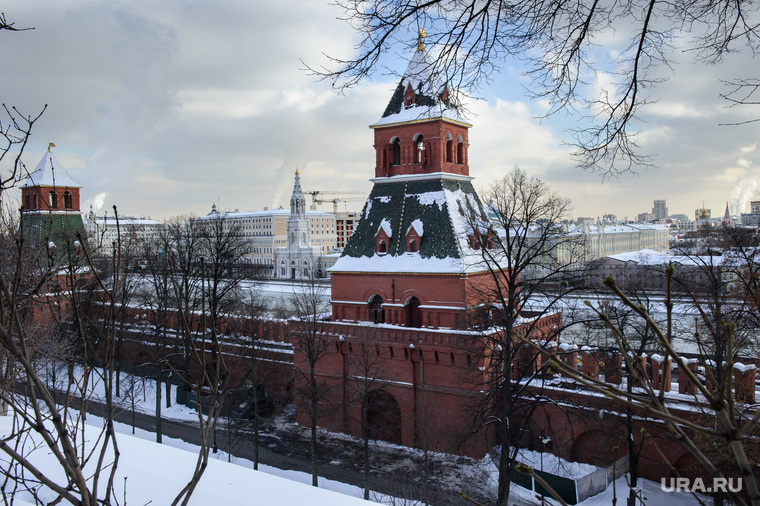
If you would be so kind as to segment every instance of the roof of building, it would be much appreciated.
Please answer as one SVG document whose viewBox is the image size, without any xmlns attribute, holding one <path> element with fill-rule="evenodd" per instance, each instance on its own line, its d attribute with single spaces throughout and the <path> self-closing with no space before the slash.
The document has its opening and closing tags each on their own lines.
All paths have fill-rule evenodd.
<svg viewBox="0 0 760 506">
<path fill-rule="evenodd" d="M 375 184 L 341 257 L 330 272 L 469 273 L 485 271 L 480 253 L 471 247 L 469 237 L 472 233 L 472 226 L 468 217 L 471 213 L 482 223 L 488 222 L 485 213 L 469 178 L 453 177 L 441 173 L 435 178 L 410 178 L 394 180 L 380 184 Z M 424 226 L 424 237 L 420 242 L 418 252 L 406 253 L 406 236 L 402 234 L 414 224 L 420 235 Z M 391 233 L 386 254 L 378 253 L 376 234 L 381 229 Z"/>
<path fill-rule="evenodd" d="M 66 171 L 57 159 L 53 156 L 51 152 L 47 151 L 42 158 L 32 173 L 30 173 L 22 187 L 48 186 L 53 187 L 58 187 L 81 188 L 81 186 L 72 180 Z"/>
<path fill-rule="evenodd" d="M 147 218 L 120 217 L 118 221 L 119 225 L 123 227 L 126 226 L 163 226 L 162 222 Z M 94 223 L 101 227 L 103 226 L 116 227 L 116 218 L 108 216 L 110 217 L 104 217 L 86 218 L 85 221 Z"/>
<path fill-rule="evenodd" d="M 258 218 L 272 216 L 290 216 L 291 212 L 290 209 L 277 208 L 279 209 L 274 209 L 255 211 L 239 211 L 235 212 L 229 211 L 221 213 L 217 212 L 214 212 L 202 217 L 194 218 L 203 220 L 208 219 L 216 219 L 224 217 L 226 219 Z M 307 217 L 334 216 L 333 213 L 311 210 L 306 210 Z"/>
<path fill-rule="evenodd" d="M 425 50 L 424 46 L 420 45 L 412 58 L 380 120 L 375 123 L 370 127 L 380 127 L 394 124 L 428 120 L 433 119 L 445 119 L 471 126 L 460 114 L 455 104 L 455 100 L 449 94 L 450 92 L 437 74 L 433 72 L 433 65 L 430 61 Z M 415 102 L 408 106 L 404 106 L 404 97 L 407 87 L 411 87 L 416 96 Z M 450 97 L 445 101 L 441 98 L 445 95 Z"/>
<path fill-rule="evenodd" d="M 702 255 L 686 255 L 680 254 L 676 251 L 671 251 L 660 252 L 648 249 L 638 251 L 609 255 L 604 258 L 626 263 L 630 263 L 653 266 L 657 265 L 662 266 L 672 263 L 677 265 L 690 266 L 723 265 L 735 265 L 743 263 L 741 257 L 729 251 L 722 255 L 714 255 L 710 256 Z"/>
</svg>

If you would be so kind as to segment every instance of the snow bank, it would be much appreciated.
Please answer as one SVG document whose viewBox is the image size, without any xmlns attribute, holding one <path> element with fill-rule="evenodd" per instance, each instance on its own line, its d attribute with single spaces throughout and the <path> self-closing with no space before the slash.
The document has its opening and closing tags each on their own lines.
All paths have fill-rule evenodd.
<svg viewBox="0 0 760 506">
<path fill-rule="evenodd" d="M 193 505 L 223 504 L 228 506 L 251 505 L 253 491 L 257 504 L 274 504 L 288 506 L 314 505 L 345 506 L 369 504 L 361 499 L 300 483 L 218 460 L 210 459 L 207 469 L 189 503 Z M 126 504 L 170 504 L 178 492 L 185 485 L 192 474 L 197 455 L 192 452 L 147 441 L 121 432 L 118 436 L 120 459 L 114 483 L 116 498 L 126 498 Z M 45 448 L 31 453 L 29 459 L 48 476 L 59 475 L 56 461 Z M 0 431 L 4 437 L 11 433 L 13 421 L 11 416 L 0 417 Z M 46 501 L 53 501 L 57 495 L 51 492 L 40 490 L 40 498 Z M 24 500 L 34 505 L 32 497 L 27 493 L 19 493 L 17 504 Z M 87 433 L 94 438 L 99 434 L 99 427 L 89 426 Z"/>
</svg>

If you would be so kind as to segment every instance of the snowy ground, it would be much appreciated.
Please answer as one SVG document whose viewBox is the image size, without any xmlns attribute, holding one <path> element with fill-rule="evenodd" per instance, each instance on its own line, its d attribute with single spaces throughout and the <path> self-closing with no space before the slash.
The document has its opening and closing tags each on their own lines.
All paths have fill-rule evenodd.
<svg viewBox="0 0 760 506">
<path fill-rule="evenodd" d="M 229 506 L 252 504 L 251 493 L 255 491 L 255 502 L 259 504 L 301 506 L 306 504 L 313 505 L 348 506 L 368 503 L 357 497 L 357 488 L 332 482 L 332 488 L 341 489 L 342 493 L 298 483 L 294 476 L 283 477 L 218 460 L 211 460 L 189 504 L 196 505 L 222 504 Z M 197 448 L 182 449 L 171 446 L 183 446 L 182 441 L 170 440 L 168 444 L 161 445 L 148 441 L 152 434 L 142 432 L 137 437 L 127 433 L 132 428 L 117 423 L 120 458 L 115 481 L 114 497 L 126 504 L 143 504 L 168 505 L 187 482 L 193 471 L 197 454 Z M 50 453 L 44 451 L 35 451 L 30 458 L 46 475 L 55 475 L 57 464 Z M 11 430 L 12 416 L 0 417 L 0 430 L 5 436 Z M 27 492 L 20 492 L 14 504 L 35 504 L 32 496 Z M 55 493 L 42 491 L 39 498 L 46 503 L 55 499 Z M 94 426 L 89 432 L 95 434 L 99 431 Z"/>
<path fill-rule="evenodd" d="M 232 457 L 221 451 L 213 456 L 216 460 L 202 480 L 203 490 L 207 487 L 216 493 L 221 488 L 229 496 L 224 502 L 203 500 L 204 492 L 200 491 L 196 504 L 243 504 L 237 499 L 251 500 L 246 494 L 236 497 L 239 480 L 249 496 L 252 482 L 257 483 L 255 490 L 286 489 L 294 494 L 277 498 L 274 502 L 265 499 L 261 504 L 319 504 L 323 497 L 332 504 L 354 504 L 348 501 L 362 496 L 360 488 L 329 480 L 320 480 L 320 487 L 347 496 L 329 499 L 309 486 L 302 490 L 307 496 L 298 496 L 299 486 L 283 484 L 278 480 L 285 479 L 307 484 L 311 481 L 310 474 L 262 466 L 260 472 L 254 474 L 251 461 Z M 135 438 L 131 437 L 132 427 L 119 423 L 119 445 L 123 453 L 137 452 L 135 457 L 123 457 L 120 472 L 129 477 L 127 487 L 130 494 L 136 493 L 129 484 L 141 483 L 132 487 L 148 490 L 150 494 L 158 493 L 154 486 L 142 486 L 143 480 L 136 475 L 144 466 L 144 455 L 151 454 L 150 462 L 165 462 L 148 474 L 145 483 L 161 475 L 160 496 L 151 496 L 152 504 L 163 504 L 181 488 L 189 476 L 198 448 L 183 441 L 164 437 L 164 445 L 152 443 L 155 438 L 153 433 L 136 429 Z M 477 461 L 457 456 L 437 453 L 430 455 L 433 471 L 433 480 L 437 486 L 444 484 L 453 491 L 464 489 L 485 503 L 495 497 L 497 473 L 489 458 Z M 423 455 L 421 451 L 376 441 L 372 446 L 373 468 L 393 473 L 410 481 L 419 478 Z M 127 380 L 122 382 L 122 397 L 117 401 L 124 409 L 131 409 L 133 399 L 136 411 L 152 414 L 155 409 L 155 382 L 137 377 L 126 376 Z M 350 436 L 320 431 L 320 445 L 332 464 L 354 468 L 359 441 Z M 659 483 L 644 481 L 643 504 L 654 505 L 668 503 L 672 506 L 699 504 L 690 494 L 662 492 Z M 569 463 L 547 453 L 543 455 L 543 470 L 571 477 L 585 474 L 594 468 L 585 464 Z M 307 437 L 302 428 L 294 424 L 291 413 L 278 417 L 275 429 L 278 437 L 287 437 L 290 444 L 304 443 Z M 197 421 L 197 414 L 191 408 L 173 403 L 171 408 L 162 408 L 164 418 L 181 421 Z M 513 485 L 511 496 L 515 505 L 540 504 L 540 499 L 532 492 Z M 613 494 L 611 486 L 607 491 L 580 503 L 585 506 L 611 505 Z M 520 460 L 539 469 L 541 465 L 541 453 L 522 451 Z M 622 477 L 617 483 L 617 497 L 620 502 L 628 495 L 628 489 Z M 410 505 L 416 502 L 397 500 L 391 497 L 374 497 L 381 502 Z M 96 398 L 102 396 L 102 389 L 96 381 L 92 388 Z M 172 481 L 166 481 L 162 469 L 178 469 L 172 472 Z M 147 504 L 139 494 L 130 504 Z M 175 387 L 172 387 L 172 399 L 176 398 Z M 232 468 L 224 461 L 232 459 Z"/>
</svg>

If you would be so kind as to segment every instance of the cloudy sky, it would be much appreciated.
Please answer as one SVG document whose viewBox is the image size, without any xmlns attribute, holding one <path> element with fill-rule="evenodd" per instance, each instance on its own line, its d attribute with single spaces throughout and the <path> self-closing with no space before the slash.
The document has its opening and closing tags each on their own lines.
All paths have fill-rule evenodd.
<svg viewBox="0 0 760 506">
<path fill-rule="evenodd" d="M 380 118 L 396 84 L 396 77 L 377 75 L 345 94 L 335 93 L 327 83 L 316 81 L 302 70 L 302 60 L 316 66 L 326 63 L 322 53 L 350 58 L 356 37 L 348 25 L 336 19 L 341 13 L 327 1 L 285 0 L 270 2 L 192 0 L 132 1 L 90 0 L 6 0 L 1 8 L 9 21 L 35 30 L 16 33 L 0 31 L 0 101 L 31 116 L 49 105 L 35 129 L 23 161 L 33 169 L 52 140 L 54 154 L 82 186 L 82 210 L 92 205 L 102 213 L 117 204 L 120 214 L 161 219 L 183 214 L 206 214 L 215 202 L 221 210 L 252 210 L 287 204 L 295 166 L 299 166 L 305 190 L 370 191 L 374 160 L 370 125 Z M 471 102 L 470 171 L 481 188 L 516 164 L 542 178 L 574 202 L 574 215 L 595 217 L 608 213 L 631 217 L 652 209 L 652 199 L 666 199 L 670 213 L 692 213 L 703 204 L 721 216 L 728 200 L 736 213 L 740 201 L 754 194 L 760 174 L 760 123 L 737 127 L 718 126 L 759 116 L 760 109 L 729 108 L 717 96 L 725 90 L 719 79 L 749 77 L 758 64 L 745 55 L 733 55 L 719 67 L 697 65 L 678 52 L 669 80 L 649 95 L 658 102 L 645 110 L 641 145 L 647 153 L 656 155 L 655 167 L 604 184 L 598 176 L 576 168 L 565 143 L 573 116 L 539 121 L 544 104 L 530 102 L 520 88 L 524 81 L 519 68 L 508 62 L 499 77 L 480 93 L 486 99 Z M 408 63 L 401 57 L 387 59 L 401 73 Z"/>
</svg>

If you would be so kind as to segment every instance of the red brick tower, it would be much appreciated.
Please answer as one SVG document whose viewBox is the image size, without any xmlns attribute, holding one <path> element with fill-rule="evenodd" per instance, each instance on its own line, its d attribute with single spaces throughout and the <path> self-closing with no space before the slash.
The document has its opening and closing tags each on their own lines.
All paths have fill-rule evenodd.
<svg viewBox="0 0 760 506">
<path fill-rule="evenodd" d="M 38 164 L 22 186 L 22 225 L 33 246 L 38 249 L 39 257 L 45 261 L 66 261 L 82 256 L 80 238 L 85 237 L 85 233 L 80 210 L 80 192 L 81 186 L 72 180 L 58 160 L 50 152 L 51 145 Z"/>
<path fill-rule="evenodd" d="M 470 324 L 473 309 L 491 307 L 482 300 L 492 276 L 482 265 L 476 234 L 489 234 L 488 218 L 472 185 L 467 162 L 468 124 L 462 119 L 445 85 L 432 74 L 424 47 L 420 44 L 381 119 L 371 126 L 375 134 L 374 186 L 340 259 L 331 270 L 332 320 L 319 322 L 315 335 L 329 342 L 329 352 L 315 364 L 319 383 L 328 386 L 329 398 L 323 400 L 319 426 L 361 435 L 363 418 L 372 437 L 411 446 L 420 446 L 481 456 L 485 450 L 484 440 L 494 441 L 489 427 L 461 446 L 462 436 L 471 432 L 468 407 L 482 397 L 480 390 L 484 374 L 483 334 Z M 303 391 L 309 367 L 302 331 L 295 327 L 293 343 L 297 393 Z M 296 394 L 297 421 L 308 425 L 308 404 Z M 357 380 L 371 377 L 372 383 L 365 395 L 358 395 Z M 372 373 L 365 368 L 370 360 Z"/>
<path fill-rule="evenodd" d="M 480 252 L 475 250 L 474 234 L 486 232 L 488 220 L 470 180 L 468 162 L 468 124 L 462 119 L 445 86 L 430 71 L 431 66 L 424 47 L 420 44 L 381 119 L 373 125 L 376 157 L 374 187 L 342 256 L 331 270 L 333 321 L 367 321 L 411 327 L 467 329 L 466 311 L 481 302 L 479 285 L 490 280 L 481 262 Z"/>
</svg>

